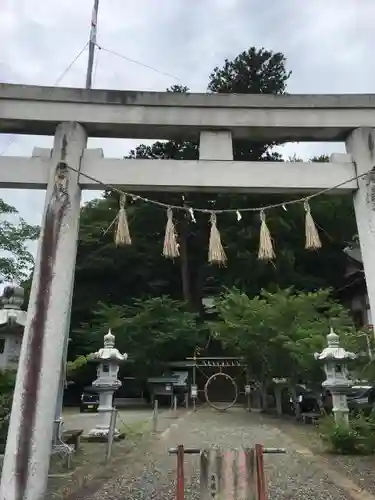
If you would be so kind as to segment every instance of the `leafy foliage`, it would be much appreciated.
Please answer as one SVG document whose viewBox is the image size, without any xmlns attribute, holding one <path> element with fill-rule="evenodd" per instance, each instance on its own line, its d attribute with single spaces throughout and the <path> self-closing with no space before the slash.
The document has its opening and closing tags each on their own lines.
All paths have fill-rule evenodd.
<svg viewBox="0 0 375 500">
<path fill-rule="evenodd" d="M 225 59 L 223 68 L 215 67 L 210 76 L 210 81 L 208 87 L 209 92 L 222 93 L 238 93 L 240 94 L 249 93 L 283 94 L 285 92 L 287 83 L 291 73 L 285 69 L 286 59 L 282 53 L 274 53 L 263 48 L 259 50 L 252 46 L 250 49 L 241 53 L 232 61 Z"/>
<path fill-rule="evenodd" d="M 0 373 L 0 452 L 4 452 L 8 432 L 10 413 L 12 405 L 14 386 L 15 386 L 16 372 L 11 370 L 2 370 Z"/>
<path fill-rule="evenodd" d="M 319 423 L 319 430 L 322 441 L 328 446 L 328 450 L 334 453 L 341 454 L 373 454 L 375 451 L 375 423 L 372 416 L 368 417 L 359 414 L 347 425 L 343 422 L 335 422 L 333 417 L 327 417 Z"/>
<path fill-rule="evenodd" d="M 26 245 L 28 240 L 34 240 L 38 238 L 39 232 L 39 227 L 29 225 L 21 218 L 19 218 L 17 210 L 0 199 L 0 249 L 5 253 L 0 258 L 0 279 L 3 281 L 9 281 L 20 282 L 26 278 L 29 270 L 34 261 L 32 255 L 28 250 Z M 20 220 L 17 224 L 9 221 L 9 218 L 16 216 Z"/>
<path fill-rule="evenodd" d="M 12 394 L 14 389 L 16 378 L 16 371 L 14 370 L 0 370 L 0 394 Z"/>
<path fill-rule="evenodd" d="M 321 290 L 314 292 L 297 292 L 292 289 L 280 290 L 273 293 L 264 291 L 258 296 L 251 298 L 235 288 L 222 294 L 217 303 L 219 319 L 213 326 L 222 342 L 230 349 L 246 358 L 255 376 L 263 381 L 274 377 L 287 378 L 296 383 L 300 380 L 312 380 L 321 381 L 322 372 L 312 354 L 321 350 L 326 344 L 326 337 L 330 325 L 339 333 L 344 333 L 346 337 L 354 336 L 354 328 L 346 310 L 331 299 L 329 290 Z"/>
<path fill-rule="evenodd" d="M 82 355 L 78 357 L 73 361 L 68 361 L 66 368 L 66 378 L 69 380 L 73 379 L 82 369 L 86 367 L 88 360 L 89 359 L 85 356 Z"/>
<path fill-rule="evenodd" d="M 218 225 L 228 258 L 228 265 L 225 270 L 207 264 L 207 250 L 209 235 L 208 215 L 196 213 L 196 223 L 192 222 L 188 213 L 173 213 L 179 238 L 181 258 L 172 263 L 161 256 L 166 216 L 164 211 L 142 202 L 129 202 L 127 209 L 133 245 L 124 249 L 116 249 L 113 240 L 113 229 L 107 230 L 116 215 L 118 208 L 118 195 L 106 191 L 104 198 L 86 204 L 82 210 L 72 317 L 73 341 L 69 348 L 69 358 L 74 359 L 91 351 L 96 337 L 91 333 L 89 343 L 83 330 L 91 331 L 91 325 L 98 322 L 97 310 L 99 302 L 108 307 L 120 306 L 120 317 L 126 315 L 123 308 L 132 307 L 133 302 L 166 295 L 173 300 L 184 300 L 190 309 L 204 317 L 202 298 L 209 296 L 218 296 L 225 287 L 238 287 L 250 297 L 257 296 L 262 288 L 272 291 L 293 286 L 297 291 L 312 292 L 320 288 L 339 288 L 347 261 L 342 249 L 357 231 L 350 197 L 333 196 L 315 199 L 311 204 L 314 219 L 319 226 L 323 247 L 319 253 L 304 251 L 304 211 L 300 205 L 290 206 L 287 212 L 276 210 L 268 212 L 267 220 L 275 245 L 277 257 L 274 265 L 258 262 L 257 255 L 259 232 L 259 213 L 246 213 L 238 223 L 232 213 L 218 216 Z M 283 54 L 251 47 L 230 61 L 226 60 L 222 66 L 215 67 L 208 80 L 208 93 L 232 92 L 248 94 L 285 94 L 290 75 Z M 213 208 L 229 208 L 254 207 L 285 201 L 285 196 L 269 194 L 256 195 L 252 194 L 162 193 L 146 192 L 140 194 L 169 204 Z M 197 160 L 199 143 L 179 137 L 172 141 L 157 141 L 151 145 L 140 144 L 129 153 L 129 158 Z M 272 150 L 275 143 L 251 138 L 233 142 L 234 159 L 246 161 L 267 160 L 282 161 L 281 155 Z M 189 93 L 189 88 L 177 85 L 170 88 L 170 92 Z M 327 161 L 328 157 L 319 157 L 313 161 Z"/>
<path fill-rule="evenodd" d="M 192 354 L 196 344 L 200 341 L 204 331 L 197 321 L 197 315 L 189 311 L 185 304 L 164 296 L 143 300 L 137 300 L 131 305 L 108 305 L 100 303 L 98 309 L 94 312 L 95 318 L 90 328 L 90 341 L 91 348 L 95 342 L 95 348 L 102 347 L 103 337 L 110 327 L 116 335 L 116 346 L 120 351 L 129 353 L 135 371 L 142 375 L 151 371 L 162 362 L 182 359 Z M 84 325 L 82 330 L 88 332 L 88 325 Z"/>
</svg>

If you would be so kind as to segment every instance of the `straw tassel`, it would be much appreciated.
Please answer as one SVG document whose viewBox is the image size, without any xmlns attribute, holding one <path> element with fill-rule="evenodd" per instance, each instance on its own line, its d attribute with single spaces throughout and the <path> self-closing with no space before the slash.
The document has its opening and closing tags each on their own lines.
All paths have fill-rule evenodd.
<svg viewBox="0 0 375 500">
<path fill-rule="evenodd" d="M 167 208 L 167 222 L 166 226 L 164 242 L 163 251 L 163 255 L 164 257 L 173 259 L 179 256 L 179 245 L 177 241 L 177 236 L 173 219 L 173 213 L 171 208 Z"/>
<path fill-rule="evenodd" d="M 211 222 L 211 226 L 209 242 L 209 246 L 208 259 L 210 263 L 216 264 L 220 265 L 225 266 L 227 259 L 224 249 L 222 245 L 219 231 L 217 227 L 217 218 L 215 213 L 211 213 L 210 222 Z"/>
<path fill-rule="evenodd" d="M 260 238 L 258 255 L 258 259 L 267 261 L 271 261 L 275 258 L 275 254 L 273 248 L 272 239 L 268 228 L 266 222 L 265 212 L 262 210 L 260 213 L 261 226 L 260 229 Z"/>
<path fill-rule="evenodd" d="M 120 198 L 119 204 L 120 208 L 117 218 L 117 228 L 115 234 L 115 242 L 116 246 L 122 246 L 131 245 L 132 242 L 129 230 L 127 215 L 125 209 L 126 197 L 123 193 Z"/>
<path fill-rule="evenodd" d="M 315 223 L 313 219 L 308 201 L 306 200 L 304 203 L 304 207 L 306 215 L 305 218 L 305 249 L 310 250 L 316 250 L 321 248 L 322 246 L 318 231 L 316 227 Z"/>
</svg>

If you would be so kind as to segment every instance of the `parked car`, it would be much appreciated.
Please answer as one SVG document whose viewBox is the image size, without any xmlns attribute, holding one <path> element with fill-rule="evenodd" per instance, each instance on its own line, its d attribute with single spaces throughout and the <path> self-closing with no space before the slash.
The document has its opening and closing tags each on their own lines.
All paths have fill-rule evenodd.
<svg viewBox="0 0 375 500">
<path fill-rule="evenodd" d="M 375 387 L 370 385 L 357 385 L 352 387 L 347 395 L 347 399 L 349 410 L 354 413 L 362 412 L 368 416 L 374 408 L 375 398 Z"/>
<path fill-rule="evenodd" d="M 353 385 L 347 395 L 347 401 L 348 407 L 350 412 L 355 414 L 361 412 L 367 415 L 369 415 L 374 408 L 375 402 L 375 386 L 369 385 Z M 326 390 L 323 396 L 323 405 L 326 412 L 329 415 L 332 411 L 332 396 L 329 390 Z"/>
<path fill-rule="evenodd" d="M 311 391 L 301 395 L 300 398 L 299 402 L 300 408 L 301 413 L 315 413 L 319 414 L 321 411 L 321 404 L 316 394 L 315 394 Z"/>
<path fill-rule="evenodd" d="M 87 391 L 83 392 L 81 396 L 80 411 L 82 413 L 86 411 L 91 411 L 96 412 L 98 411 L 99 401 L 99 394 L 92 392 L 85 392 Z"/>
</svg>

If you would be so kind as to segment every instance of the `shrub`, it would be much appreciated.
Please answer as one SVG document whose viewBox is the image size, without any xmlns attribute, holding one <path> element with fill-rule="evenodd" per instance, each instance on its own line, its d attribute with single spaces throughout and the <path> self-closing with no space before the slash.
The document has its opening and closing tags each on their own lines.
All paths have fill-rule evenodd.
<svg viewBox="0 0 375 500">
<path fill-rule="evenodd" d="M 352 428 L 357 432 L 358 436 L 358 449 L 361 453 L 370 454 L 375 452 L 375 422 L 372 415 L 366 416 L 360 413 L 351 421 Z"/>
<path fill-rule="evenodd" d="M 342 454 L 352 454 L 357 452 L 358 438 L 358 432 L 350 426 L 348 427 L 343 423 L 336 423 L 333 418 L 327 417 L 319 425 L 322 440 L 326 443 L 332 452 Z"/>
<path fill-rule="evenodd" d="M 348 426 L 343 422 L 336 423 L 332 417 L 328 417 L 322 420 L 319 425 L 320 433 L 322 440 L 328 445 L 329 451 L 339 454 L 371 454 L 375 452 L 375 421 L 359 413 L 354 419 L 350 421 Z"/>
<path fill-rule="evenodd" d="M 8 431 L 9 424 L 10 414 L 12 403 L 12 395 L 0 394 L 0 452 L 3 453 L 5 449 L 6 442 Z"/>
<path fill-rule="evenodd" d="M 14 384 L 15 386 L 16 371 L 4 370 L 0 372 L 0 454 L 4 451 L 6 443 L 7 433 L 8 433 L 9 421 L 13 398 Z"/>
<path fill-rule="evenodd" d="M 16 371 L 12 370 L 0 370 L 0 393 L 1 395 L 6 394 L 12 394 L 14 389 L 16 377 Z"/>
</svg>

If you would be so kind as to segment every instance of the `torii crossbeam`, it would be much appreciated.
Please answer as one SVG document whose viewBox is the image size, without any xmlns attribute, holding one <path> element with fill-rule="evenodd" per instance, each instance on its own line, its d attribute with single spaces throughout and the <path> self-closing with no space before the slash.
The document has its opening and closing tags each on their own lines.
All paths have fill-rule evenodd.
<svg viewBox="0 0 375 500">
<path fill-rule="evenodd" d="M 375 123 L 375 95 L 296 96 L 187 94 L 35 87 L 1 84 L 0 89 L 0 133 L 40 134 L 55 135 L 53 151 L 36 148 L 32 158 L 0 157 L 0 188 L 46 188 L 45 208 L 20 359 L 0 489 L 0 500 L 42 500 L 46 488 L 56 399 L 60 376 L 60 369 L 70 312 L 79 224 L 81 189 L 99 189 L 96 183 L 78 172 L 130 191 L 143 190 L 168 191 L 286 192 L 307 193 L 338 186 L 334 192 L 351 193 L 353 197 L 371 310 L 375 313 L 375 186 L 372 172 L 338 187 L 347 180 L 371 171 L 374 165 Z M 348 154 L 332 155 L 330 163 L 244 162 L 233 161 L 232 138 L 249 138 L 253 140 L 302 141 L 345 141 Z M 151 139 L 169 139 L 182 138 L 199 140 L 199 161 L 104 159 L 101 150 L 86 150 L 87 136 Z"/>
</svg>

